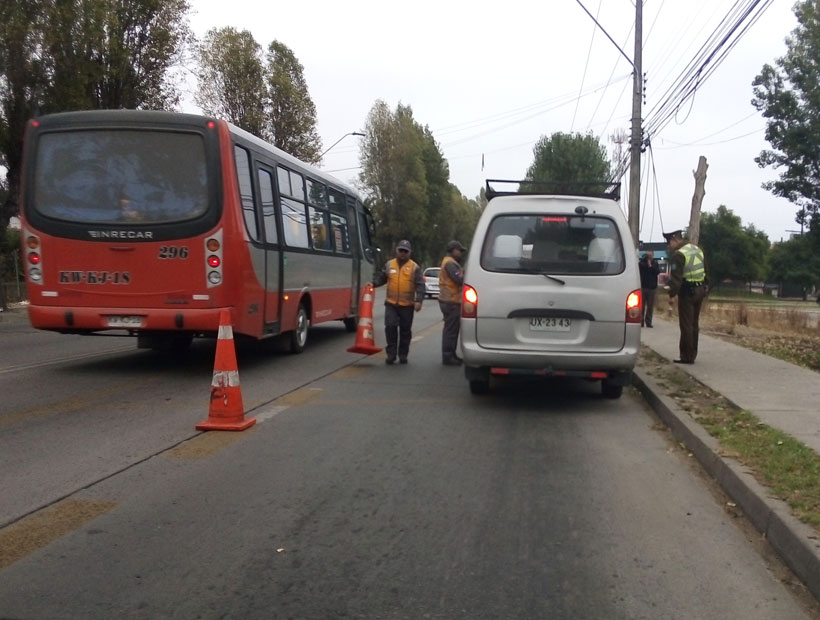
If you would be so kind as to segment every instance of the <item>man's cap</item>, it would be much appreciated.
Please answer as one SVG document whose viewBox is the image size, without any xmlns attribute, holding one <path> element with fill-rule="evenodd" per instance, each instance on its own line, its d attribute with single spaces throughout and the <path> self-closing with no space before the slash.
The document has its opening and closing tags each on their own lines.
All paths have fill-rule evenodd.
<svg viewBox="0 0 820 620">
<path fill-rule="evenodd" d="M 446 244 L 446 251 L 449 252 L 456 249 L 463 251 L 465 251 L 467 248 L 462 245 L 458 240 L 452 240 Z"/>
<path fill-rule="evenodd" d="M 679 229 L 667 233 L 663 233 L 664 238 L 668 241 L 676 238 L 681 239 L 683 238 L 683 231 Z"/>
<path fill-rule="evenodd" d="M 397 245 L 397 249 L 402 250 L 412 251 L 411 243 L 407 240 L 401 240 Z"/>
</svg>

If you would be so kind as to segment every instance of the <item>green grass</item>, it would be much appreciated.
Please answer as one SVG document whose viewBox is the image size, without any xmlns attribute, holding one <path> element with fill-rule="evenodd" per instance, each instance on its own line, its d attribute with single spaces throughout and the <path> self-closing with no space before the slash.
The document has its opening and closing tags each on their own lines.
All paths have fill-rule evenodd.
<svg viewBox="0 0 820 620">
<path fill-rule="evenodd" d="M 642 346 L 641 357 L 652 369 L 652 376 L 670 397 L 711 435 L 717 440 L 723 452 L 739 461 L 753 473 L 759 482 L 770 489 L 773 495 L 786 502 L 796 517 L 820 531 L 820 455 L 794 438 L 761 422 L 754 414 L 736 407 L 721 395 L 713 391 L 648 348 Z"/>
</svg>

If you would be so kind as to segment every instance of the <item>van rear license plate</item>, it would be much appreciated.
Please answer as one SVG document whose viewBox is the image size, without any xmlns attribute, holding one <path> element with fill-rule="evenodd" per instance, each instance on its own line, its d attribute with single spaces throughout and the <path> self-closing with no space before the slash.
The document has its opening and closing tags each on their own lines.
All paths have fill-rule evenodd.
<svg viewBox="0 0 820 620">
<path fill-rule="evenodd" d="M 127 328 L 138 328 L 142 326 L 143 317 L 136 315 L 109 315 L 107 318 L 108 327 Z"/>
<path fill-rule="evenodd" d="M 530 320 L 530 330 L 535 331 L 551 331 L 568 332 L 571 328 L 571 319 L 567 318 L 551 317 L 532 317 Z"/>
</svg>

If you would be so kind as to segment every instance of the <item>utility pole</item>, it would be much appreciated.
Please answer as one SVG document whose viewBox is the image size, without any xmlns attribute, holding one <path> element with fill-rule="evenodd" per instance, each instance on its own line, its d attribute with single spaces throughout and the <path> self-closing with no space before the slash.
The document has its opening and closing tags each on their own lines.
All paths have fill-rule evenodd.
<svg viewBox="0 0 820 620">
<path fill-rule="evenodd" d="M 642 63 L 642 6 L 643 0 L 636 0 L 635 36 L 633 66 L 633 84 L 632 121 L 630 148 L 631 153 L 628 213 L 628 221 L 635 248 L 638 248 L 640 225 L 640 175 L 641 151 L 643 142 L 642 133 L 641 107 L 643 92 Z"/>
<path fill-rule="evenodd" d="M 687 229 L 687 237 L 692 243 L 697 244 L 699 240 L 700 223 L 702 202 L 705 195 L 705 183 L 707 175 L 708 165 L 705 156 L 700 156 L 697 168 L 693 173 L 695 181 L 695 190 L 692 199 L 691 205 L 689 226 Z"/>
</svg>

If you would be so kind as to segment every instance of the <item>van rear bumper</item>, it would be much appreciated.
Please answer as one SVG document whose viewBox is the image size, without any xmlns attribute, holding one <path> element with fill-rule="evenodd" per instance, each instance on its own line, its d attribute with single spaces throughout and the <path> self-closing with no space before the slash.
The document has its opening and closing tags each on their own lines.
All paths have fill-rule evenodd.
<svg viewBox="0 0 820 620">
<path fill-rule="evenodd" d="M 521 370 L 530 373 L 534 371 L 544 371 L 539 374 L 555 375 L 564 372 L 579 371 L 584 372 L 597 371 L 609 374 L 633 370 L 637 362 L 639 350 L 639 341 L 635 347 L 628 346 L 615 353 L 600 353 L 588 352 L 551 354 L 537 351 L 510 351 L 485 349 L 477 345 L 461 342 L 462 357 L 466 366 L 507 369 L 511 371 Z"/>
</svg>

